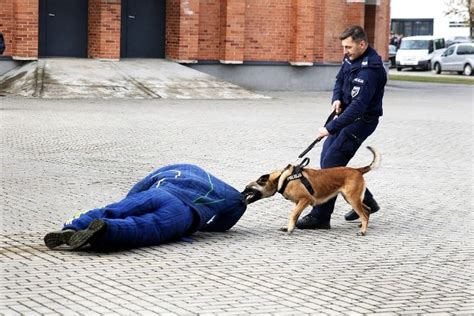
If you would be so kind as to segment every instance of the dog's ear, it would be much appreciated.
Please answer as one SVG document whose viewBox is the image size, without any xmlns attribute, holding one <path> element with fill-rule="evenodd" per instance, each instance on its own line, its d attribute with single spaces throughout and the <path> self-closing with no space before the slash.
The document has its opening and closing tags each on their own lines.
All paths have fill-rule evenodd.
<svg viewBox="0 0 474 316">
<path fill-rule="evenodd" d="M 269 174 L 264 174 L 266 175 L 262 175 L 257 181 L 256 180 L 257 184 L 261 185 L 265 185 L 268 181 L 270 176 Z"/>
</svg>

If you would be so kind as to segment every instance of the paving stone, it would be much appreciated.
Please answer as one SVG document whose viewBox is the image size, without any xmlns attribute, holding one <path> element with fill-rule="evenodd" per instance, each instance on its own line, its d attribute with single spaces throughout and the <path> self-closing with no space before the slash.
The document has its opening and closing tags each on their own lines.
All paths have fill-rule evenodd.
<svg viewBox="0 0 474 316">
<path fill-rule="evenodd" d="M 263 173 L 286 166 L 308 145 L 328 114 L 328 101 L 332 93 L 266 92 L 272 99 L 232 100 L 67 100 L 2 97 L 0 101 L 0 133 L 2 214 L 0 232 L 1 295 L 0 314 L 12 315 L 24 313 L 13 308 L 23 308 L 26 314 L 71 313 L 168 315 L 283 314 L 350 314 L 393 315 L 419 313 L 471 314 L 474 309 L 472 272 L 474 253 L 473 237 L 472 188 L 465 184 L 472 182 L 472 86 L 424 84 L 393 82 L 386 88 L 385 113 L 376 132 L 364 145 L 372 145 L 382 153 L 382 167 L 365 176 L 382 209 L 371 217 L 367 237 L 356 237 L 357 223 L 346 223 L 343 216 L 349 207 L 338 198 L 329 231 L 296 231 L 290 237 L 277 229 L 286 222 L 292 204 L 278 196 L 251 204 L 238 224 L 226 233 L 197 232 L 192 238 L 192 243 L 180 242 L 113 253 L 50 251 L 43 244 L 44 233 L 57 229 L 75 212 L 105 205 L 121 198 L 134 183 L 157 167 L 178 162 L 196 163 L 240 189 Z M 350 166 L 363 166 L 371 160 L 370 153 L 362 147 L 351 162 Z M 318 167 L 321 144 L 310 151 L 311 167 Z"/>
</svg>

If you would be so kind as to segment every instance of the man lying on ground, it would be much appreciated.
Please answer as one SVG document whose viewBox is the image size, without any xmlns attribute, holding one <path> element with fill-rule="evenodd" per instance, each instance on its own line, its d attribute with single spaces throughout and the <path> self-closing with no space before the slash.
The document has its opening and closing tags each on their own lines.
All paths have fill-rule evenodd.
<svg viewBox="0 0 474 316">
<path fill-rule="evenodd" d="M 132 248 L 157 245 L 189 236 L 197 231 L 212 231 L 223 232 L 234 226 L 244 213 L 246 209 L 244 198 L 236 189 L 197 166 L 189 164 L 175 164 L 158 169 L 133 186 L 125 198 L 119 202 L 100 208 L 77 214 L 70 220 L 65 223 L 62 230 L 48 233 L 43 239 L 48 248 L 52 249 L 65 244 L 72 250 L 82 248 L 88 245 L 94 250 L 105 250 Z"/>
</svg>

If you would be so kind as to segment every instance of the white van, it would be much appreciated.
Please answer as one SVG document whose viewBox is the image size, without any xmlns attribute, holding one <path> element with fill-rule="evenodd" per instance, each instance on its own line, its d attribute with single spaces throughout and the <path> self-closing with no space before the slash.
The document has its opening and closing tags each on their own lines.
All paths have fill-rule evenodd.
<svg viewBox="0 0 474 316">
<path fill-rule="evenodd" d="M 429 70 L 431 69 L 431 59 L 444 51 L 445 47 L 445 41 L 443 37 L 425 36 L 413 36 L 402 38 L 400 47 L 397 51 L 396 58 L 396 67 L 399 72 L 404 68 L 419 68 Z"/>
</svg>

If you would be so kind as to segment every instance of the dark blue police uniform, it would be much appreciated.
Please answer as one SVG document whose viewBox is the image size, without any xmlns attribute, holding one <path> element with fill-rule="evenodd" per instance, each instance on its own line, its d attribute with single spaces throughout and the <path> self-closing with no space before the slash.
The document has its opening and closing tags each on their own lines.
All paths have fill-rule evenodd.
<svg viewBox="0 0 474 316">
<path fill-rule="evenodd" d="M 382 102 L 387 75 L 381 58 L 374 49 L 369 46 L 365 52 L 358 59 L 351 61 L 348 57 L 344 58 L 341 68 L 336 77 L 332 101 L 340 100 L 343 105 L 343 111 L 340 115 L 325 126 L 330 134 L 324 143 L 320 159 L 321 168 L 327 168 L 347 165 L 365 139 L 373 133 L 379 123 L 379 117 L 383 115 Z M 309 214 L 323 221 L 329 221 L 334 208 L 336 197 L 323 204 L 316 207 Z M 370 191 L 366 190 L 364 200 L 373 198 Z"/>
</svg>

